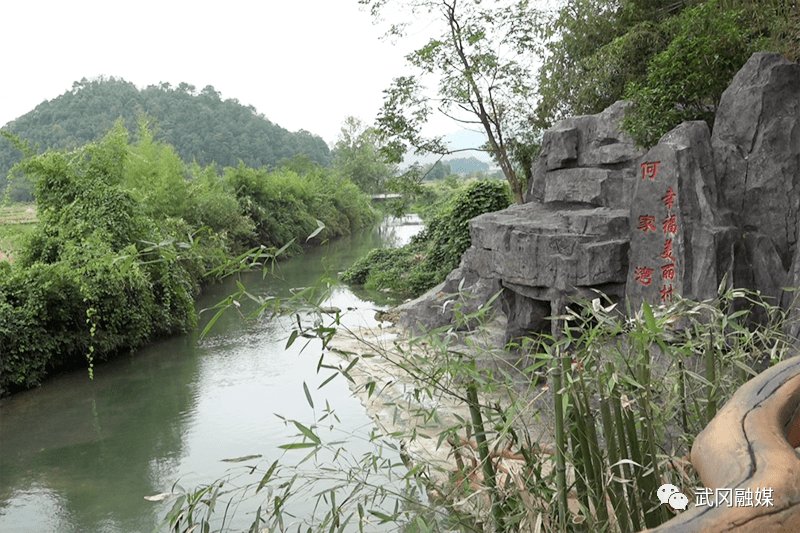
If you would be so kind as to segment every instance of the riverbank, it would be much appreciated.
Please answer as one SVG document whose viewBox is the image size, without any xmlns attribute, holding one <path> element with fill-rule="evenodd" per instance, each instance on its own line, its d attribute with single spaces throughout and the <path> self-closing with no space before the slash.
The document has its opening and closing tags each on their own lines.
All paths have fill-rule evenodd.
<svg viewBox="0 0 800 533">
<path fill-rule="evenodd" d="M 497 349 L 502 343 L 504 317 L 498 317 L 479 331 L 453 338 L 450 346 L 436 345 L 429 338 L 416 338 L 399 325 L 384 321 L 379 328 L 340 331 L 329 345 L 329 349 L 348 363 L 360 358 L 348 373 L 353 379 L 350 386 L 384 436 L 391 436 L 400 441 L 407 467 L 425 480 L 431 500 L 449 505 L 458 512 L 470 515 L 480 522 L 488 521 L 491 510 L 474 434 L 470 430 L 471 411 L 465 399 L 465 384 L 456 376 L 440 376 L 434 386 L 426 361 L 440 364 L 442 352 L 480 354 L 483 372 L 509 371 L 515 365 L 509 363 L 509 354 Z M 497 474 L 496 483 L 501 494 L 521 496 L 529 524 L 541 523 L 540 509 L 549 507 L 550 502 L 535 501 L 528 489 L 531 472 L 526 469 L 526 460 L 537 462 L 539 476 L 546 478 L 552 475 L 554 463 L 551 459 L 554 445 L 551 391 L 545 382 L 533 385 L 524 374 L 516 374 L 515 379 L 479 396 L 481 405 L 487 406 L 485 412 L 487 428 L 492 427 L 489 446 Z M 515 419 L 499 431 L 489 419 L 492 405 L 507 410 L 512 404 L 526 408 L 515 411 Z M 569 500 L 570 509 L 578 513 L 579 504 L 572 493 Z M 525 439 L 527 459 L 513 436 Z M 387 317 L 396 319 L 397 314 L 390 311 Z M 575 478 L 571 466 L 567 478 Z"/>
</svg>

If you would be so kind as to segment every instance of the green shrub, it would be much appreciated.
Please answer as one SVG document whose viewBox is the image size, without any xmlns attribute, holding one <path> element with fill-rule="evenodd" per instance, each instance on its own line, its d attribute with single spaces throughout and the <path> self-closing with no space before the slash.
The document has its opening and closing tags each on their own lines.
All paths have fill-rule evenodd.
<svg viewBox="0 0 800 533">
<path fill-rule="evenodd" d="M 719 9 L 716 0 L 711 0 L 683 12 L 674 22 L 677 28 L 676 35 L 665 51 L 658 54 L 649 62 L 647 84 L 630 84 L 624 96 L 634 102 L 623 120 L 623 126 L 636 140 L 640 147 L 654 146 L 664 134 L 685 120 L 705 120 L 711 125 L 722 94 L 738 71 L 753 52 L 752 42 L 744 28 L 742 11 Z"/>
<path fill-rule="evenodd" d="M 39 223 L 15 254 L 15 264 L 0 263 L 0 390 L 33 387 L 54 369 L 83 367 L 104 358 L 122 350 L 133 349 L 153 339 L 194 329 L 197 319 L 193 301 L 208 274 L 252 246 L 263 245 L 278 248 L 295 239 L 295 252 L 318 227 L 318 219 L 327 227 L 315 240 L 343 235 L 376 219 L 367 197 L 345 178 L 309 162 L 301 175 L 287 167 L 272 172 L 244 167 L 228 168 L 220 179 L 215 166 L 186 168 L 171 147 L 155 143 L 143 120 L 135 144 L 130 144 L 120 121 L 102 140 L 71 151 L 52 151 L 39 155 L 29 153 L 16 168 L 35 181 Z"/>
<path fill-rule="evenodd" d="M 0 352 L 2 372 L 0 389 L 27 387 L 37 384 L 50 369 L 85 366 L 88 357 L 90 370 L 94 359 L 101 359 L 122 349 L 136 347 L 153 338 L 189 330 L 197 324 L 193 302 L 198 284 L 184 267 L 173 240 L 163 239 L 154 222 L 147 218 L 131 193 L 122 188 L 127 145 L 126 134 L 119 123 L 104 139 L 71 152 L 54 152 L 28 157 L 20 163 L 28 175 L 35 176 L 39 223 L 13 265 L 4 266 L 0 280 Z"/>
<path fill-rule="evenodd" d="M 409 244 L 400 249 L 374 250 L 345 271 L 342 278 L 346 283 L 361 284 L 370 289 L 388 289 L 394 292 L 417 296 L 444 280 L 449 273 L 457 267 L 463 254 L 471 244 L 468 224 L 469 220 L 483 213 L 492 212 L 509 207 L 511 200 L 507 182 L 495 180 L 482 180 L 474 183 L 459 193 L 435 215 L 431 217 L 425 230 L 413 238 Z"/>
</svg>

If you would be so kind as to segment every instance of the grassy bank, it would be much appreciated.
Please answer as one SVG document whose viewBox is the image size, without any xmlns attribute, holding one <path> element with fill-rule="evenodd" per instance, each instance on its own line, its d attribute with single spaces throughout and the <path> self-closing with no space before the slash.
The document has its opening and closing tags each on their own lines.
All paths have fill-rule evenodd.
<svg viewBox="0 0 800 533">
<path fill-rule="evenodd" d="M 36 208 L 35 204 L 26 204 L 11 204 L 0 207 L 0 261 L 13 258 L 13 250 L 19 247 L 22 243 L 25 237 L 33 232 L 37 222 L 36 215 Z"/>
</svg>

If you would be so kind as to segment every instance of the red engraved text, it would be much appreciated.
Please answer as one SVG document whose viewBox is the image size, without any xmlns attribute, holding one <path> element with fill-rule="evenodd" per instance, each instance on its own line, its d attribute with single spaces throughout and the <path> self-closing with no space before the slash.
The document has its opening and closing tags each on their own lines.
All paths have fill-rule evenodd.
<svg viewBox="0 0 800 533">
<path fill-rule="evenodd" d="M 655 220 L 655 216 L 645 215 L 641 215 L 643 216 L 639 216 L 639 225 L 637 229 L 642 231 L 646 233 L 646 232 L 651 231 L 656 232 Z"/>
<path fill-rule="evenodd" d="M 665 220 L 662 225 L 663 233 L 668 234 L 677 234 L 678 230 L 677 219 L 675 214 L 673 214 L 668 216 Z"/>
<path fill-rule="evenodd" d="M 642 180 L 647 178 L 651 179 L 655 179 L 660 162 L 646 162 L 641 164 L 642 169 L 643 171 L 642 176 Z"/>
<path fill-rule="evenodd" d="M 660 289 L 660 293 L 662 302 L 671 301 L 671 297 L 673 293 L 673 287 L 670 283 L 669 285 L 665 285 Z"/>
<path fill-rule="evenodd" d="M 652 282 L 652 275 L 655 270 L 645 267 L 640 267 L 635 269 L 634 273 L 635 277 L 635 280 L 645 286 L 649 286 Z"/>
<path fill-rule="evenodd" d="M 671 263 L 662 266 L 662 279 L 674 281 L 675 277 L 675 263 Z"/>
<path fill-rule="evenodd" d="M 665 197 L 662 198 L 662 199 L 670 212 L 671 211 L 674 205 L 676 195 L 671 187 L 670 187 Z"/>
<path fill-rule="evenodd" d="M 673 250 L 673 239 L 667 239 L 664 244 L 664 250 L 660 256 L 662 259 L 674 261 Z"/>
</svg>

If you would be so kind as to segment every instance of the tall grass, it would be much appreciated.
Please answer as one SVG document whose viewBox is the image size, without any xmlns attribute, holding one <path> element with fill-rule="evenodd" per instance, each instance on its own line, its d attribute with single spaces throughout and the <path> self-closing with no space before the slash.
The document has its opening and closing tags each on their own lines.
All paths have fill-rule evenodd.
<svg viewBox="0 0 800 533">
<path fill-rule="evenodd" d="M 720 290 L 718 297 L 701 303 L 678 299 L 669 306 L 652 307 L 646 304 L 637 312 L 622 312 L 601 294 L 558 317 L 560 335 L 531 338 L 509 351 L 493 344 L 488 305 L 467 316 L 456 303 L 457 324 L 394 343 L 389 349 L 362 336 L 359 351 L 343 354 L 351 359 L 346 368 L 321 360 L 317 370 L 332 372 L 326 383 L 340 374 L 369 398 L 383 394 L 392 385 L 366 375 L 357 380 L 352 375 L 361 360 L 379 360 L 395 381 L 414 385 L 408 401 L 385 400 L 400 430 L 374 430 L 370 439 L 381 445 L 377 451 L 354 462 L 347 459 L 347 444 L 342 439 L 326 443 L 317 430 L 329 413 L 314 422 L 286 421 L 298 429 L 297 438 L 283 449 L 309 448 L 306 460 L 325 458 L 321 490 L 298 485 L 302 476 L 283 463 L 251 471 L 254 480 L 235 489 L 238 498 L 266 491 L 269 495 L 251 530 L 284 531 L 287 501 L 314 493 L 323 514 L 315 518 L 295 518 L 298 530 L 334 532 L 384 528 L 412 531 L 452 531 L 454 522 L 439 522 L 436 509 L 423 504 L 386 506 L 388 496 L 407 502 L 409 493 L 375 485 L 366 474 L 382 472 L 413 492 L 428 482 L 451 503 L 474 514 L 472 522 L 458 521 L 461 530 L 633 532 L 657 526 L 674 516 L 655 496 L 660 484 L 673 483 L 692 499 L 699 480 L 685 459 L 696 436 L 739 386 L 756 373 L 752 368 L 760 361 L 777 362 L 786 356 L 789 344 L 783 332 L 785 313 L 745 291 Z M 416 458 L 403 473 L 384 453 L 425 441 L 431 449 L 453 444 L 451 471 Z M 206 527 L 207 521 L 185 521 L 206 503 L 195 495 L 211 489 L 202 487 L 181 495 L 163 525 L 177 532 Z M 337 315 L 329 325 L 321 325 L 318 315 L 314 326 L 305 325 L 298 315 L 297 330 L 288 338 L 321 337 L 325 346 L 340 323 Z M 752 310 L 765 310 L 771 322 L 758 325 L 748 321 Z M 534 377 L 542 372 L 548 375 L 546 386 Z M 446 414 L 444 405 L 461 406 Z"/>
</svg>

